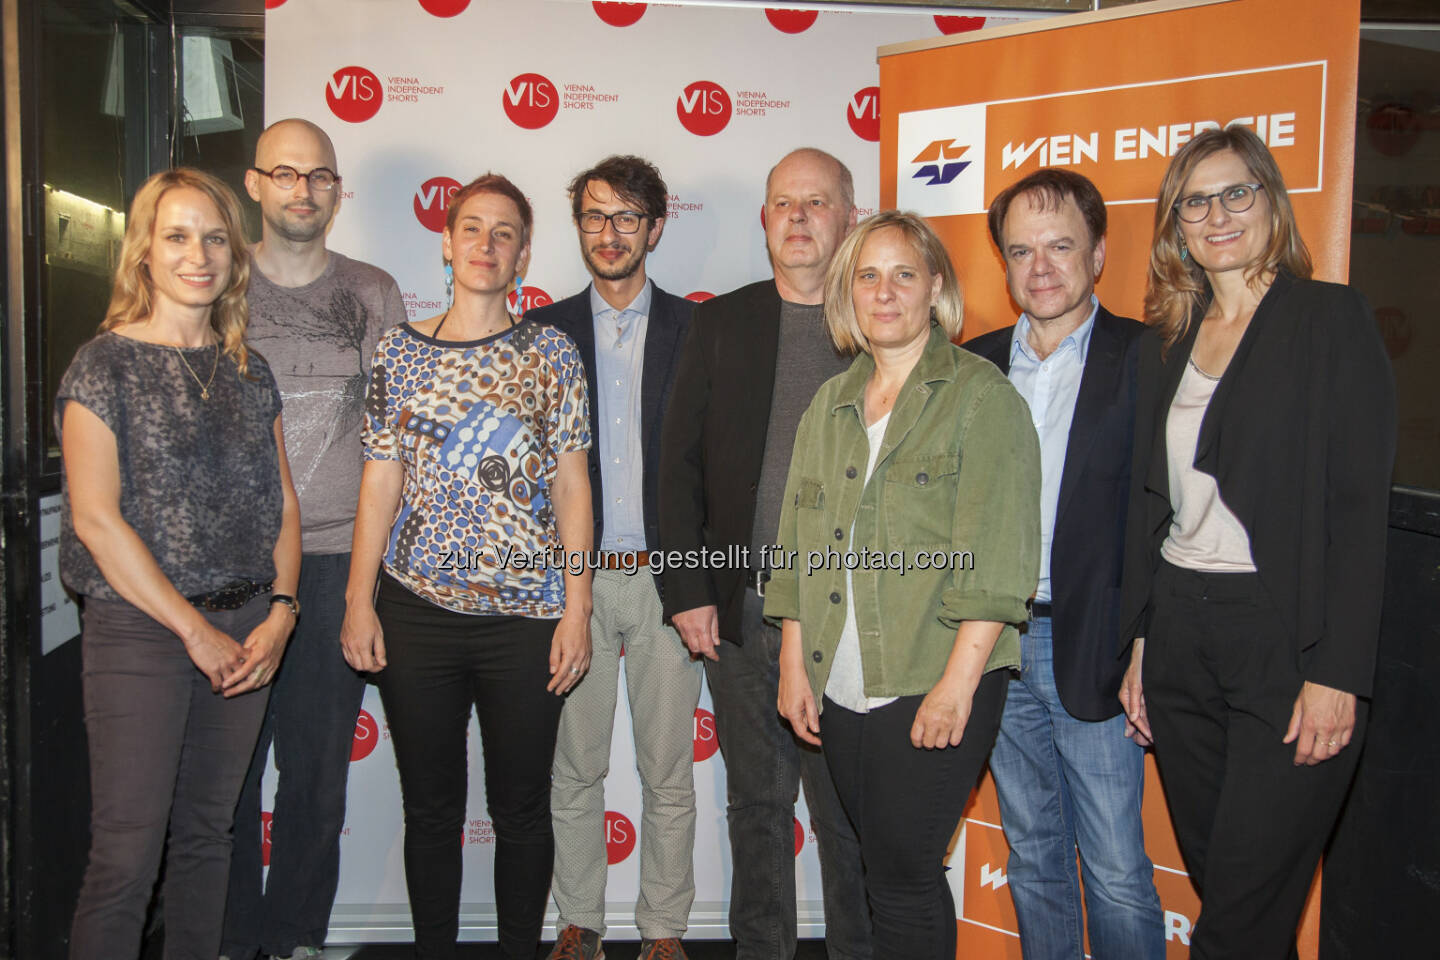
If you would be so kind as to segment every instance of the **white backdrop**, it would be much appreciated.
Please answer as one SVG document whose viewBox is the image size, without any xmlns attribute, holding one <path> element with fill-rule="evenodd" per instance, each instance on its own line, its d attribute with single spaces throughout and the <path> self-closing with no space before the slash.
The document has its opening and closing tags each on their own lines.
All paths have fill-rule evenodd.
<svg viewBox="0 0 1440 960">
<path fill-rule="evenodd" d="M 537 217 L 524 308 L 568 296 L 589 281 L 580 259 L 564 187 L 575 173 L 612 152 L 636 152 L 657 163 L 670 188 L 670 214 L 661 244 L 647 263 L 657 284 L 681 296 L 723 292 L 770 274 L 759 222 L 765 173 L 787 150 L 804 145 L 827 149 L 851 166 L 862 216 L 875 211 L 878 195 L 878 45 L 987 25 L 986 17 L 933 17 L 933 11 L 858 13 L 664 4 L 585 3 L 574 0 L 266 0 L 266 120 L 299 115 L 321 124 L 335 139 L 345 194 L 330 240 L 334 249 L 381 266 L 396 276 L 413 320 L 445 308 L 439 236 L 450 191 L 489 169 L 506 174 L 528 193 Z M 400 791 L 379 699 L 372 687 L 357 727 L 332 943 L 410 939 L 403 871 Z M 707 690 L 695 719 L 698 813 L 691 937 L 727 937 L 725 910 L 730 878 L 724 780 Z M 633 906 L 638 887 L 638 858 L 634 853 L 641 803 L 622 678 L 606 803 L 611 861 L 607 905 L 613 937 L 634 937 Z M 492 835 L 483 792 L 478 731 L 472 725 L 461 939 L 493 939 Z M 797 883 L 802 936 L 823 932 L 818 866 L 803 801 L 797 804 Z"/>
</svg>

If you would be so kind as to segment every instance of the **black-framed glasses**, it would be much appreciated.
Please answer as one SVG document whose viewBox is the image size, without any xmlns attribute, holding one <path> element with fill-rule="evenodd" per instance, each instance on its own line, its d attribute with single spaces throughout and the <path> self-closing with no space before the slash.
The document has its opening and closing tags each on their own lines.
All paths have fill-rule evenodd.
<svg viewBox="0 0 1440 960">
<path fill-rule="evenodd" d="M 1265 188 L 1260 183 L 1242 183 L 1229 186 L 1218 192 L 1207 194 L 1194 194 L 1182 197 L 1173 206 L 1181 220 L 1190 223 L 1203 222 L 1210 215 L 1213 200 L 1219 199 L 1224 209 L 1229 212 L 1238 214 L 1247 211 L 1253 206 L 1257 193 Z"/>
<path fill-rule="evenodd" d="M 301 178 L 305 179 L 312 190 L 326 192 L 334 189 L 341 179 L 340 175 L 325 167 L 317 167 L 307 173 L 303 173 L 287 165 L 278 165 L 268 171 L 255 167 L 250 168 L 256 173 L 269 178 L 278 187 L 284 190 L 292 190 Z"/>
<path fill-rule="evenodd" d="M 577 215 L 576 219 L 580 230 L 588 234 L 597 234 L 603 231 L 608 220 L 616 232 L 622 234 L 633 234 L 637 232 L 646 214 L 630 211 L 620 211 L 609 215 L 595 211 L 586 211 Z"/>
</svg>

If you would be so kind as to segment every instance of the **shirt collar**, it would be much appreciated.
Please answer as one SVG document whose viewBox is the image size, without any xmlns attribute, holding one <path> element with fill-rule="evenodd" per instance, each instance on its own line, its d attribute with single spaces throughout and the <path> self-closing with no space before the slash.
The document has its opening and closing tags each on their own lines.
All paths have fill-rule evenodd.
<svg viewBox="0 0 1440 960">
<path fill-rule="evenodd" d="M 1092 294 L 1090 298 L 1091 308 L 1086 319 L 1059 344 L 1054 352 L 1058 354 L 1068 343 L 1072 343 L 1082 364 L 1087 360 L 1089 346 L 1099 305 L 1097 296 Z M 1022 313 L 1017 321 L 1012 334 L 1010 353 L 1010 361 L 1013 366 L 1017 354 L 1022 354 L 1033 363 L 1041 362 L 1028 340 L 1032 324 L 1027 314 Z"/>
<path fill-rule="evenodd" d="M 653 282 L 647 278 L 644 285 L 633 301 L 622 310 L 617 311 L 608 304 L 592 282 L 590 286 L 590 303 L 592 311 L 592 319 L 596 320 L 615 313 L 617 324 L 623 331 L 635 317 L 648 316 L 653 298 Z"/>
<path fill-rule="evenodd" d="M 926 384 L 954 380 L 957 374 L 954 352 L 945 349 L 951 345 L 948 335 L 940 325 L 932 322 L 926 346 L 900 393 L 905 394 L 911 384 Z M 875 367 L 873 357 L 865 351 L 861 351 L 849 369 L 840 375 L 843 379 L 836 393 L 837 400 L 831 408 L 833 413 L 847 406 L 863 412 L 865 387 Z"/>
</svg>

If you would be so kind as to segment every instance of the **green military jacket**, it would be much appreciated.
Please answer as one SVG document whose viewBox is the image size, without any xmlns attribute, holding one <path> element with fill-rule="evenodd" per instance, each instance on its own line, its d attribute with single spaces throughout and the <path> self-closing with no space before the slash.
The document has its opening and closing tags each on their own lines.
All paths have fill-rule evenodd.
<svg viewBox="0 0 1440 960">
<path fill-rule="evenodd" d="M 986 671 L 1020 664 L 1017 624 L 1026 620 L 1026 601 L 1036 588 L 1039 564 L 1041 468 L 1038 442 L 1025 401 L 993 364 L 953 345 L 936 324 L 922 355 L 896 398 L 872 477 L 863 477 L 869 450 L 863 418 L 863 394 L 875 366 L 869 354 L 860 354 L 848 371 L 823 384 L 799 424 L 766 591 L 765 614 L 770 620 L 793 619 L 801 623 L 805 664 L 817 704 L 821 699 L 846 617 L 846 563 L 852 564 L 855 610 L 867 697 L 926 694 L 942 675 L 962 620 L 1000 621 L 1006 624 L 986 665 Z"/>
</svg>

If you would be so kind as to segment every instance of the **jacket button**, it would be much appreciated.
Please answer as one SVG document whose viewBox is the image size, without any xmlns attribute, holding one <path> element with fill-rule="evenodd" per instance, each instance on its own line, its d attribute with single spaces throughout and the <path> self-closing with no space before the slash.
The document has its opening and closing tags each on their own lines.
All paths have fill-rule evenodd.
<svg viewBox="0 0 1440 960">
<path fill-rule="evenodd" d="M 812 657 L 813 661 L 818 663 L 823 660 L 823 655 L 822 651 L 817 649 L 812 652 Z"/>
<path fill-rule="evenodd" d="M 857 469 L 853 466 L 848 466 L 845 472 L 845 476 L 850 479 L 854 479 L 857 475 Z"/>
<path fill-rule="evenodd" d="M 835 528 L 834 535 L 837 540 L 842 540 L 844 535 L 842 528 Z"/>
<path fill-rule="evenodd" d="M 928 473 L 922 472 L 916 475 L 916 482 L 920 485 L 925 485 L 929 481 Z"/>
<path fill-rule="evenodd" d="M 838 592 L 832 592 L 829 596 L 830 602 L 833 604 L 840 604 L 842 597 Z"/>
</svg>

